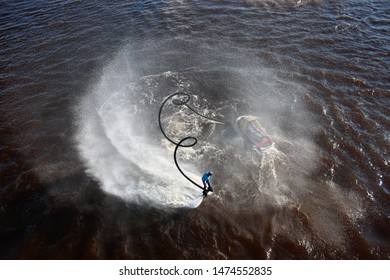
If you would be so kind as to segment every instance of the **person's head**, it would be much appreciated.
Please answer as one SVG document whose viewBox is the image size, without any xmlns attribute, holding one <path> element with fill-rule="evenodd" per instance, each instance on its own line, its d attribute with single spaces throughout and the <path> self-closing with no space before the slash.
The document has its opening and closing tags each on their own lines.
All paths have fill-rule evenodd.
<svg viewBox="0 0 390 280">
<path fill-rule="evenodd" d="M 213 174 L 210 170 L 208 173 L 209 176 L 212 176 Z"/>
</svg>

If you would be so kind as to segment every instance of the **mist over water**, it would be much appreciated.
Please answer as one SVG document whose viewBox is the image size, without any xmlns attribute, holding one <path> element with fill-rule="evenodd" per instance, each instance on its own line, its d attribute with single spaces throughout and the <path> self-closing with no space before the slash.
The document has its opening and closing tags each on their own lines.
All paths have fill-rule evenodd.
<svg viewBox="0 0 390 280">
<path fill-rule="evenodd" d="M 0 127 L 2 137 L 0 141 L 2 188 L 0 192 L 0 249 L 2 258 L 253 259 L 386 259 L 390 258 L 389 197 L 389 78 L 389 20 L 386 1 L 224 1 L 217 3 L 170 1 L 92 4 L 81 1 L 65 1 L 51 5 L 22 3 L 4 6 L 0 34 L 3 41 L 0 55 L 4 80 L 0 97 L 0 111 L 4 117 Z M 192 135 L 199 140 L 194 147 L 178 149 L 178 161 L 185 173 L 200 184 L 203 172 L 211 169 L 214 193 L 204 198 L 201 191 L 182 176 L 175 166 L 173 156 L 175 146 L 165 139 L 158 126 L 158 113 L 164 98 L 176 92 L 185 92 L 191 95 L 190 105 L 202 114 L 232 125 L 225 125 L 198 116 L 185 107 L 167 102 L 162 112 L 162 124 L 167 134 L 176 141 Z M 276 145 L 260 155 L 234 128 L 235 120 L 242 115 L 255 115 Z M 33 15 L 25 12 L 33 8 Z"/>
<path fill-rule="evenodd" d="M 152 136 L 158 133 L 156 125 L 156 112 L 151 112 L 146 108 L 153 102 L 157 102 L 148 94 L 156 87 L 153 77 L 145 77 L 140 79 L 141 85 L 131 81 L 131 73 L 125 71 L 129 69 L 127 62 L 125 70 L 121 68 L 117 60 L 105 69 L 99 82 L 84 98 L 78 110 L 81 114 L 79 118 L 79 132 L 76 137 L 80 151 L 88 166 L 88 172 L 101 181 L 103 190 L 117 196 L 126 201 L 150 204 L 154 206 L 177 207 L 196 207 L 202 202 L 202 193 L 191 185 L 176 169 L 173 160 L 172 152 L 160 145 Z M 195 168 L 189 166 L 190 170 Z"/>
</svg>

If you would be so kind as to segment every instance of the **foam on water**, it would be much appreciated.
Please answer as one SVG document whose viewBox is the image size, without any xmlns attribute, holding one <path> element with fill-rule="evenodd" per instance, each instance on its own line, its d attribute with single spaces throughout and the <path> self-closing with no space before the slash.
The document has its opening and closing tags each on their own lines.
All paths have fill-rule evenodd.
<svg viewBox="0 0 390 280">
<path fill-rule="evenodd" d="M 145 91 L 125 78 L 118 83 L 119 70 L 114 67 L 107 67 L 98 83 L 84 98 L 79 109 L 79 132 L 77 136 L 78 146 L 87 167 L 87 172 L 99 181 L 103 190 L 128 202 L 144 203 L 159 207 L 186 207 L 193 208 L 198 206 L 203 201 L 202 192 L 186 180 L 175 167 L 171 151 L 156 143 L 152 136 L 154 132 L 149 131 L 144 118 L 148 112 L 144 109 Z M 197 178 L 199 173 L 194 166 L 186 166 L 185 170 L 192 170 L 193 174 L 189 173 L 190 177 Z M 151 126 L 158 130 L 157 124 Z"/>
</svg>

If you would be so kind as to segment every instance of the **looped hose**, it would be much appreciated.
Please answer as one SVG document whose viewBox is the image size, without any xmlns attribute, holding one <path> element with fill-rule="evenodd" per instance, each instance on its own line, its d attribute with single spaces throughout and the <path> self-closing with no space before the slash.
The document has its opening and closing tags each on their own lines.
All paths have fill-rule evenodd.
<svg viewBox="0 0 390 280">
<path fill-rule="evenodd" d="M 174 161 L 177 168 L 183 176 L 193 184 L 199 188 L 203 190 L 204 188 L 200 185 L 195 182 L 186 175 L 182 170 L 179 165 L 177 161 L 177 151 L 179 147 L 191 147 L 196 145 L 198 141 L 195 137 L 190 136 L 184 138 L 178 142 L 176 142 L 167 136 L 162 126 L 161 119 L 161 114 L 164 106 L 167 101 L 175 96 L 178 98 L 172 99 L 172 103 L 177 106 L 185 106 L 193 112 L 198 115 L 202 117 L 221 124 L 227 124 L 217 120 L 203 115 L 199 113 L 194 109 L 187 104 L 190 99 L 190 95 L 186 93 L 182 92 L 178 92 L 173 94 L 172 94 L 165 99 L 161 105 L 159 111 L 158 120 L 160 129 L 163 134 L 165 138 L 175 145 L 176 145 L 174 152 Z M 192 140 L 192 142 L 188 144 L 183 144 L 188 140 Z"/>
</svg>

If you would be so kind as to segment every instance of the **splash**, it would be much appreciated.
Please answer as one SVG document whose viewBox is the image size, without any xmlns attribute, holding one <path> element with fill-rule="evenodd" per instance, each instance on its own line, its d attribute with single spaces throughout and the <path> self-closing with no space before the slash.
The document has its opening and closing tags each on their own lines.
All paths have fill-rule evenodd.
<svg viewBox="0 0 390 280">
<path fill-rule="evenodd" d="M 173 162 L 172 154 L 156 141 L 153 129 L 158 130 L 157 122 L 150 124 L 150 120 L 156 119 L 155 112 L 147 109 L 151 103 L 155 102 L 150 77 L 141 78 L 143 83 L 132 82 L 128 63 L 121 65 L 119 59 L 104 69 L 99 81 L 81 101 L 78 114 L 79 128 L 77 139 L 79 151 L 87 167 L 87 172 L 100 182 L 102 190 L 128 202 L 152 205 L 156 207 L 191 208 L 197 207 L 202 201 L 202 193 L 186 181 L 177 170 Z M 194 166 L 186 166 L 186 170 L 196 170 L 190 175 L 196 178 L 198 173 Z"/>
</svg>

